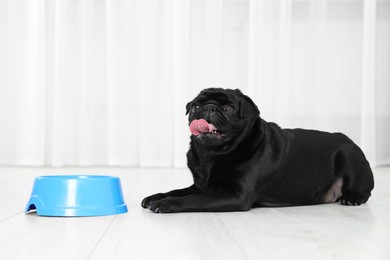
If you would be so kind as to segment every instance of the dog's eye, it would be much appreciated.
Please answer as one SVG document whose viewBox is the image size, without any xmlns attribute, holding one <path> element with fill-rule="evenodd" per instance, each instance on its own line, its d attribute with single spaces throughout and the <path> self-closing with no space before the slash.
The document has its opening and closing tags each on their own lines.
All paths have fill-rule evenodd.
<svg viewBox="0 0 390 260">
<path fill-rule="evenodd" d="M 224 111 L 228 112 L 232 112 L 233 110 L 234 109 L 230 106 L 224 106 Z"/>
<path fill-rule="evenodd" d="M 192 112 L 195 112 L 199 107 L 199 105 L 196 105 L 192 106 Z"/>
</svg>

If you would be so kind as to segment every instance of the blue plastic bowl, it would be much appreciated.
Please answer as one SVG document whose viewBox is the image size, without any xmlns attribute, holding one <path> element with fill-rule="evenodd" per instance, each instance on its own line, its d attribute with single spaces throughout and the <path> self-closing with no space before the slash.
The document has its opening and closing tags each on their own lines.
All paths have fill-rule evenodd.
<svg viewBox="0 0 390 260">
<path fill-rule="evenodd" d="M 91 175 L 58 175 L 54 176 L 44 176 L 36 177 L 34 183 L 31 196 L 25 209 L 26 213 L 35 209 L 38 215 L 47 216 L 96 216 L 120 214 L 127 212 L 127 205 L 124 203 L 123 196 L 119 177 Z"/>
</svg>

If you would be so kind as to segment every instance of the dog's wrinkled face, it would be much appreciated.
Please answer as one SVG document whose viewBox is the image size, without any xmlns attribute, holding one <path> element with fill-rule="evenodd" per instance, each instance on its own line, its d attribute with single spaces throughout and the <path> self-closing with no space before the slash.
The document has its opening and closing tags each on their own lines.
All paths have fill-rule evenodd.
<svg viewBox="0 0 390 260">
<path fill-rule="evenodd" d="M 217 146 L 224 145 L 234 139 L 243 132 L 245 132 L 248 122 L 259 116 L 259 112 L 256 106 L 250 98 L 242 94 L 240 90 L 235 90 L 216 88 L 204 89 L 193 101 L 188 103 L 186 107 L 192 136 L 192 140 L 201 144 L 204 146 Z"/>
</svg>

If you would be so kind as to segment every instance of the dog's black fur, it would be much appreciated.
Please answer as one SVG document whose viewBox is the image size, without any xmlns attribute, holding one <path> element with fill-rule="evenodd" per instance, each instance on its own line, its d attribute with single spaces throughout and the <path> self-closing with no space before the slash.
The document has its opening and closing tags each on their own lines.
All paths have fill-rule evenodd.
<svg viewBox="0 0 390 260">
<path fill-rule="evenodd" d="M 216 127 L 218 132 L 191 136 L 190 148 L 187 154 L 188 165 L 193 175 L 194 184 L 187 188 L 153 195 L 145 198 L 141 206 L 157 213 L 208 211 L 214 212 L 223 211 L 246 211 L 257 206 L 285 206 L 308 205 L 340 201 L 343 205 L 359 205 L 367 201 L 374 186 L 373 175 L 369 164 L 360 148 L 343 134 L 300 129 L 282 129 L 276 124 L 267 122 L 260 118 L 258 109 L 251 99 L 237 90 L 213 88 L 203 90 L 194 100 L 187 104 L 187 112 L 190 122 L 195 119 L 204 119 Z"/>
</svg>

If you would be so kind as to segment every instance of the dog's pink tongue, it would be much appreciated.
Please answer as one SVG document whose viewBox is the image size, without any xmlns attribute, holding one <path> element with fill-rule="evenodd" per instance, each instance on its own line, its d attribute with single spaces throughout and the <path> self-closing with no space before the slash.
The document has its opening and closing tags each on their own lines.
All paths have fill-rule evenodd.
<svg viewBox="0 0 390 260">
<path fill-rule="evenodd" d="M 201 134 L 201 133 L 210 132 L 211 132 L 216 129 L 214 125 L 210 124 L 205 120 L 204 119 L 200 119 L 198 120 L 193 120 L 190 124 L 190 128 L 191 134 L 197 136 Z"/>
</svg>

